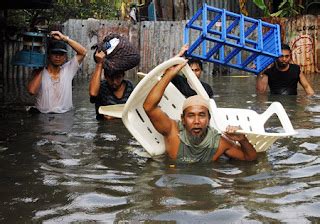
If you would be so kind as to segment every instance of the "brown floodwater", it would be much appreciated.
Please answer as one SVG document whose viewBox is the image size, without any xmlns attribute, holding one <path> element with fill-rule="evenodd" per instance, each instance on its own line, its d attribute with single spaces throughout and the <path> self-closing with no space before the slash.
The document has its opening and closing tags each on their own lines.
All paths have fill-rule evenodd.
<svg viewBox="0 0 320 224">
<path fill-rule="evenodd" d="M 298 96 L 256 96 L 255 91 L 255 80 L 253 76 L 245 77 L 236 77 L 224 76 L 205 78 L 213 87 L 217 107 L 249 108 L 262 114 L 273 100 L 282 103 L 294 127 L 299 132 L 296 136 L 280 139 L 265 153 L 260 153 L 256 162 L 241 162 L 222 159 L 215 163 L 204 165 L 171 166 L 165 157 L 150 159 L 141 156 L 143 149 L 126 129 L 121 120 L 99 122 L 95 120 L 94 105 L 90 104 L 88 94 L 88 80 L 78 79 L 74 81 L 74 110 L 65 114 L 27 114 L 24 106 L 31 105 L 34 99 L 27 94 L 24 81 L 10 80 L 3 83 L 1 91 L 0 126 L 0 223 L 60 223 L 83 222 L 126 223 L 157 223 L 166 221 L 176 223 L 320 223 L 320 94 L 320 74 L 309 77 L 318 95 L 310 98 L 306 97 L 303 90 L 299 89 Z M 273 119 L 268 125 L 271 129 L 277 130 L 279 124 Z"/>
</svg>

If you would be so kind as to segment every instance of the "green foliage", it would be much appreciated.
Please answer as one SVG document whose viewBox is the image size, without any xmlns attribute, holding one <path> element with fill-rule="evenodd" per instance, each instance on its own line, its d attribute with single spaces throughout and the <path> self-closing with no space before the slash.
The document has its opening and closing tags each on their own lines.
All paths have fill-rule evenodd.
<svg viewBox="0 0 320 224">
<path fill-rule="evenodd" d="M 301 13 L 304 8 L 302 5 L 295 4 L 295 1 L 293 0 L 283 0 L 281 4 L 279 6 L 279 11 L 271 14 L 271 16 L 278 17 L 293 17 L 301 14 Z"/>
<path fill-rule="evenodd" d="M 264 12 L 264 16 L 267 17 L 271 16 L 270 15 L 270 14 L 269 10 L 264 1 L 265 0 L 253 0 L 254 4 L 258 7 Z"/>
<path fill-rule="evenodd" d="M 90 18 L 101 19 L 117 19 L 119 12 L 119 3 L 121 0 L 116 1 L 106 0 L 55 0 L 51 9 L 22 9 L 14 10 L 12 9 L 8 10 L 7 25 L 13 27 L 15 27 L 19 30 L 27 30 L 32 22 L 38 17 L 46 18 L 49 26 L 55 24 L 61 24 L 70 19 L 86 19 Z"/>
<path fill-rule="evenodd" d="M 85 1 L 78 2 L 80 1 L 58 0 L 54 5 L 53 10 L 51 10 L 50 19 L 52 21 L 58 21 L 63 22 L 71 18 L 76 19 L 85 19 L 89 18 L 104 19 L 115 19 L 118 15 L 117 9 L 113 6 L 115 5 L 108 2 L 110 1 L 97 0 Z"/>
<path fill-rule="evenodd" d="M 265 0 L 253 0 L 253 3 L 262 10 L 263 10 L 264 14 L 264 16 L 269 17 L 267 16 L 278 17 L 292 17 L 298 15 L 300 15 L 302 11 L 305 8 L 301 5 L 295 4 L 295 0 L 282 0 L 281 4 L 279 6 L 279 11 L 276 12 L 271 14 L 270 13 L 264 1 Z"/>
</svg>

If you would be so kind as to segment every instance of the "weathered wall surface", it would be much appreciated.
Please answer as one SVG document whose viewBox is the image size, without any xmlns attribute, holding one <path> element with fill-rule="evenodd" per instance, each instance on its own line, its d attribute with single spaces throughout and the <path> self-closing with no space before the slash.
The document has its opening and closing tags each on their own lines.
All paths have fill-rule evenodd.
<svg viewBox="0 0 320 224">
<path fill-rule="evenodd" d="M 91 47 L 98 42 L 103 40 L 107 33 L 119 33 L 128 38 L 131 43 L 133 43 L 139 50 L 139 25 L 134 25 L 129 22 L 125 21 L 119 21 L 97 20 L 93 19 L 83 20 L 76 20 L 72 19 L 64 23 L 62 29 L 63 33 L 64 33 L 80 43 L 89 50 L 85 59 L 83 63 L 82 70 L 82 76 L 88 76 L 94 70 L 95 64 L 93 55 L 95 50 L 92 50 Z"/>
<path fill-rule="evenodd" d="M 84 76 L 88 76 L 94 69 L 95 63 L 93 59 L 94 50 L 91 50 L 91 46 L 102 40 L 107 33 L 119 33 L 127 37 L 140 51 L 141 59 L 139 66 L 133 69 L 134 72 L 139 71 L 147 73 L 156 65 L 168 59 L 178 53 L 183 43 L 183 31 L 186 22 L 164 21 L 153 22 L 147 21 L 142 22 L 135 25 L 129 22 L 123 21 L 116 21 L 96 20 L 90 19 L 88 20 L 70 20 L 63 25 L 63 32 L 84 45 L 88 50 L 87 56 L 83 63 L 82 71 Z M 212 70 L 214 65 L 208 64 L 204 66 L 208 70 Z M 130 70 L 128 73 L 132 73 Z"/>
<path fill-rule="evenodd" d="M 141 57 L 141 61 L 139 66 L 128 72 L 130 74 L 135 74 L 138 70 L 147 73 L 156 65 L 164 61 L 177 54 L 183 43 L 183 31 L 186 21 L 160 21 L 154 22 L 150 21 L 146 21 L 135 24 L 125 21 L 113 21 L 89 19 L 87 20 L 76 20 L 72 19 L 63 24 L 62 30 L 67 35 L 84 45 L 88 50 L 88 54 L 83 63 L 82 70 L 79 72 L 82 77 L 89 77 L 94 69 L 95 64 L 93 58 L 94 50 L 90 49 L 97 41 L 101 41 L 106 34 L 110 32 L 114 32 L 119 33 L 127 37 L 140 51 Z M 305 15 L 294 18 L 286 19 L 266 19 L 267 21 L 280 24 L 282 33 L 282 40 L 291 46 L 293 54 L 293 62 L 300 65 L 304 73 L 320 73 L 320 55 L 319 30 L 320 16 Z M 21 43 L 10 39 L 3 44 L 3 56 L 0 63 L 1 67 L 0 70 L 4 78 L 18 78 L 24 76 L 29 70 L 25 68 L 15 67 L 10 64 L 12 56 L 21 46 Z M 214 69 L 219 69 L 219 73 L 225 74 L 228 69 L 220 71 L 221 68 L 211 63 L 204 63 L 204 69 L 206 74 L 210 75 Z"/>
<path fill-rule="evenodd" d="M 301 17 L 292 19 L 288 21 L 288 32 L 286 32 L 286 40 L 292 48 L 292 58 L 294 62 L 300 65 L 302 69 L 305 73 L 309 73 L 320 72 L 320 38 L 319 40 L 320 17 L 309 15 Z"/>
<path fill-rule="evenodd" d="M 312 15 L 305 15 L 292 18 L 284 18 L 266 19 L 267 21 L 280 24 L 281 28 L 282 41 L 290 46 L 292 50 L 292 59 L 294 63 L 300 65 L 301 69 L 305 74 L 314 73 L 320 73 L 320 41 L 319 37 L 320 31 L 320 17 Z"/>
</svg>

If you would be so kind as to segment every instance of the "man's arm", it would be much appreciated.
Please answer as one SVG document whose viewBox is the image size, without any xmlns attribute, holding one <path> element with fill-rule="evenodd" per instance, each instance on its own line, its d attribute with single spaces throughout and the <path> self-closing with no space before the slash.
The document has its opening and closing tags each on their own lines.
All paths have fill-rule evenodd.
<svg viewBox="0 0 320 224">
<path fill-rule="evenodd" d="M 73 40 L 67 36 L 62 34 L 61 32 L 57 31 L 52 31 L 50 34 L 54 39 L 61 40 L 65 42 L 75 50 L 77 54 L 76 55 L 77 60 L 80 65 L 86 55 L 87 51 L 82 45 L 74 40 Z"/>
<path fill-rule="evenodd" d="M 103 68 L 103 64 L 106 54 L 102 51 L 99 52 L 96 52 L 95 56 L 96 62 L 96 64 L 94 72 L 92 74 L 89 86 L 89 95 L 92 96 L 96 96 L 99 94 L 100 88 L 101 76 Z"/>
<path fill-rule="evenodd" d="M 34 95 L 38 93 L 41 83 L 42 79 L 42 69 L 38 70 L 34 70 L 33 73 L 33 77 L 28 84 L 27 89 L 29 93 L 29 94 Z"/>
<path fill-rule="evenodd" d="M 221 139 L 216 153 L 213 157 L 214 161 L 218 159 L 222 154 L 224 154 L 230 158 L 241 160 L 251 161 L 256 160 L 257 156 L 257 155 L 256 151 L 252 145 L 245 136 L 244 134 L 239 134 L 235 132 L 240 128 L 233 126 L 228 126 L 225 133 L 226 137 L 221 137 Z M 231 141 L 237 141 L 240 145 L 240 146 L 236 144 Z"/>
<path fill-rule="evenodd" d="M 311 85 L 306 78 L 304 74 L 300 72 L 299 79 L 300 84 L 301 84 L 305 91 L 308 96 L 312 96 L 314 95 L 314 91 Z"/>
<path fill-rule="evenodd" d="M 176 56 L 179 57 L 184 57 L 185 52 L 189 49 L 189 46 L 186 44 L 182 46 L 180 50 Z"/>
<path fill-rule="evenodd" d="M 174 121 L 165 113 L 158 107 L 158 105 L 163 95 L 166 88 L 172 79 L 172 78 L 176 76 L 183 66 L 185 66 L 186 62 L 181 64 L 180 64 L 166 70 L 165 74 L 163 76 L 160 80 L 152 89 L 148 95 L 143 105 L 145 111 L 152 123 L 156 130 L 160 133 L 165 136 L 168 136 L 172 130 Z"/>
<path fill-rule="evenodd" d="M 262 94 L 267 92 L 268 82 L 268 76 L 263 73 L 262 73 L 258 75 L 256 79 L 256 92 Z"/>
</svg>

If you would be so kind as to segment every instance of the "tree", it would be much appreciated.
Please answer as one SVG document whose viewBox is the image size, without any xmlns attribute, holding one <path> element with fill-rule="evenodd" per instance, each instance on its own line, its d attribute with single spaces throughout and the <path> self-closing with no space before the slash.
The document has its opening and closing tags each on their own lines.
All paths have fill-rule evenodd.
<svg viewBox="0 0 320 224">
<path fill-rule="evenodd" d="M 258 6 L 264 13 L 264 16 L 269 17 L 267 16 L 278 17 L 293 17 L 301 14 L 304 7 L 301 5 L 299 0 L 282 0 L 282 1 L 278 7 L 278 11 L 271 14 L 268 9 L 268 8 L 265 3 L 264 0 L 253 0 L 254 4 Z"/>
<path fill-rule="evenodd" d="M 246 8 L 246 4 L 247 0 L 239 0 L 240 13 L 246 16 L 248 16 L 248 12 Z"/>
<path fill-rule="evenodd" d="M 119 3 L 121 3 L 121 0 L 116 0 L 112 1 L 108 0 L 57 0 L 52 3 L 52 8 L 46 9 L 7 9 L 7 16 L 6 25 L 11 27 L 15 27 L 18 31 L 22 31 L 27 30 L 31 28 L 34 21 L 38 18 L 43 18 L 47 20 L 49 26 L 55 24 L 61 24 L 71 18 L 74 19 L 85 19 L 89 18 L 104 19 L 115 19 L 119 17 Z"/>
</svg>

